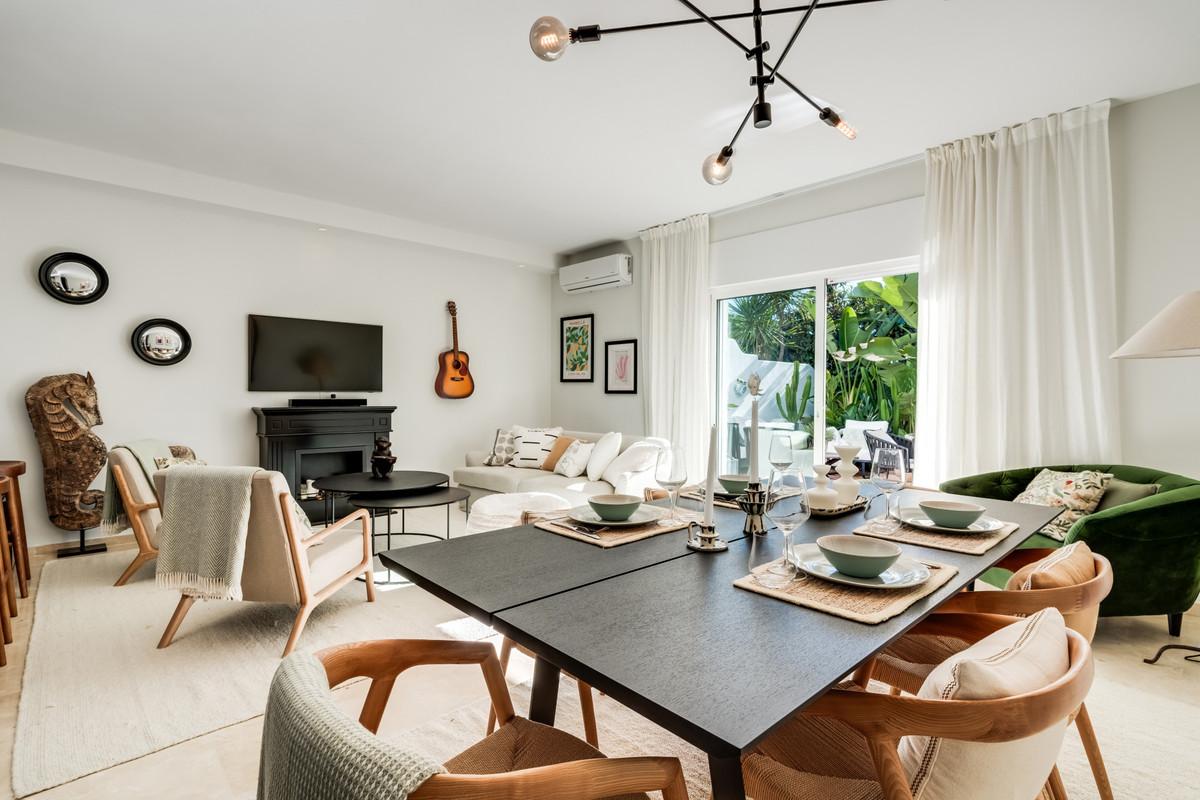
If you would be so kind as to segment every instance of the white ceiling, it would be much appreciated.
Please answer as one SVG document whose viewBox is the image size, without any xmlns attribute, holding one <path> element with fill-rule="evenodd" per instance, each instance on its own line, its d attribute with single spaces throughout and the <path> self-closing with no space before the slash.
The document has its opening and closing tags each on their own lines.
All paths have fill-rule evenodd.
<svg viewBox="0 0 1200 800">
<path fill-rule="evenodd" d="M 1103 98 L 1130 100 L 1200 82 L 1200 1 L 1181 0 L 898 0 L 816 12 L 782 72 L 815 96 L 843 109 L 861 135 L 852 143 L 818 123 L 780 87 L 775 89 L 776 126 L 743 134 L 730 183 L 712 188 L 700 180 L 700 162 L 727 140 L 750 100 L 749 65 L 737 50 L 704 25 L 607 37 L 600 43 L 572 47 L 556 64 L 537 61 L 527 46 L 528 25 L 540 14 L 556 15 L 570 25 L 619 25 L 689 16 L 679 2 L 556 0 L 0 0 L 0 128 L 489 237 L 563 251 L 693 213 L 724 208 L 914 155 L 931 145 Z M 769 17 L 767 34 L 779 55 L 796 17 Z M 709 13 L 745 10 L 750 0 L 699 0 Z M 748 23 L 731 23 L 738 36 L 750 38 Z M 767 0 L 767 9 L 796 0 Z"/>
</svg>

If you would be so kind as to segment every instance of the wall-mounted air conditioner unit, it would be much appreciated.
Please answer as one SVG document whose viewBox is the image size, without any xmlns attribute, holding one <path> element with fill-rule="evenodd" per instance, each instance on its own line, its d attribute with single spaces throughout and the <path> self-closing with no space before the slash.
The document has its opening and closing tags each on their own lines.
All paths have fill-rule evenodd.
<svg viewBox="0 0 1200 800">
<path fill-rule="evenodd" d="M 569 294 L 589 292 L 632 285 L 631 264 L 631 256 L 627 254 L 615 254 L 564 267 L 559 270 L 560 285 L 564 292 Z"/>
</svg>

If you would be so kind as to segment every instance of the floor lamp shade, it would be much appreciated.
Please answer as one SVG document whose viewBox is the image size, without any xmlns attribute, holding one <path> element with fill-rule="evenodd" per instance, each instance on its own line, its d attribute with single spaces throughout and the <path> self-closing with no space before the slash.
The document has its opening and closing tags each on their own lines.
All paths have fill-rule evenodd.
<svg viewBox="0 0 1200 800">
<path fill-rule="evenodd" d="M 1200 356 L 1200 291 L 1192 291 L 1175 299 L 1131 337 L 1113 354 L 1112 358 L 1152 358 Z"/>
</svg>

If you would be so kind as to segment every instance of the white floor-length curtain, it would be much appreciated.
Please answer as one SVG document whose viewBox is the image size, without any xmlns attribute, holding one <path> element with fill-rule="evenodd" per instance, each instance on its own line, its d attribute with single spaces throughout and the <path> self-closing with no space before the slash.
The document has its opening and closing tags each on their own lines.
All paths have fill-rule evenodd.
<svg viewBox="0 0 1200 800">
<path fill-rule="evenodd" d="M 1108 357 L 1116 347 L 1115 274 L 1108 127 L 1108 101 L 927 150 L 925 226 L 920 281 L 920 366 L 918 402 L 917 481 L 924 486 L 953 477 L 1006 468 L 1063 463 L 1113 463 L 1120 460 L 1115 369 Z"/>
<path fill-rule="evenodd" d="M 689 480 L 703 481 L 713 398 L 710 388 L 711 362 L 709 224 L 708 215 L 698 215 L 642 231 L 642 256 L 638 279 L 641 286 L 643 402 L 647 434 L 668 439 L 673 445 L 687 448 Z"/>
</svg>

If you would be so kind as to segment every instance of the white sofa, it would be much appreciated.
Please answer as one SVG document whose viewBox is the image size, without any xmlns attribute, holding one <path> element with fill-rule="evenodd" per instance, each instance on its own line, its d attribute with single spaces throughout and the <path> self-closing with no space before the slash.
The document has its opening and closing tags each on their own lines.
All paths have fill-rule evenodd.
<svg viewBox="0 0 1200 800">
<path fill-rule="evenodd" d="M 583 504 L 587 496 L 609 493 L 631 494 L 641 496 L 645 488 L 656 487 L 653 465 L 640 472 L 623 473 L 614 484 L 601 480 L 589 481 L 586 473 L 572 479 L 546 470 L 500 466 L 487 466 L 483 463 L 491 451 L 481 450 L 466 453 L 466 466 L 454 470 L 453 479 L 455 484 L 470 491 L 468 506 L 480 497 L 498 493 L 531 492 L 544 492 L 557 495 L 576 505 Z M 666 440 L 652 437 L 641 437 L 622 434 L 621 453 L 637 442 L 650 442 L 662 447 L 670 446 Z M 588 442 L 598 441 L 605 434 L 593 432 L 563 431 L 562 435 Z"/>
</svg>

